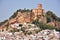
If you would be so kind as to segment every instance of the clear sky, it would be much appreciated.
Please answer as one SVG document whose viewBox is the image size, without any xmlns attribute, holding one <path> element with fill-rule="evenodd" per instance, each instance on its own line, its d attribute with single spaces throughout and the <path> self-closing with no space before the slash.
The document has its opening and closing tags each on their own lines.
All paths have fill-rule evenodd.
<svg viewBox="0 0 60 40">
<path fill-rule="evenodd" d="M 49 10 L 53 11 L 56 15 L 60 17 L 60 0 L 0 0 L 0 21 L 2 21 L 9 18 L 17 9 L 21 9 L 26 8 L 31 9 L 36 7 L 37 5 L 37 4 L 41 3 L 43 5 L 43 9 L 45 9 L 45 11 Z"/>
</svg>

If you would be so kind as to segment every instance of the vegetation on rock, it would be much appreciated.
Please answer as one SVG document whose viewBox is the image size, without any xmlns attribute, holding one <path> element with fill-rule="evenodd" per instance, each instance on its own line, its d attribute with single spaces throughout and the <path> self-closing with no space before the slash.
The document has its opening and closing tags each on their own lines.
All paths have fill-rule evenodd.
<svg viewBox="0 0 60 40">
<path fill-rule="evenodd" d="M 55 15 L 52 11 L 47 11 L 46 14 L 47 20 L 49 21 L 56 20 L 54 21 L 59 21 L 60 23 L 60 18 Z"/>
<path fill-rule="evenodd" d="M 5 20 L 2 22 L 0 22 L 0 26 L 7 22 L 9 20 Z"/>
</svg>

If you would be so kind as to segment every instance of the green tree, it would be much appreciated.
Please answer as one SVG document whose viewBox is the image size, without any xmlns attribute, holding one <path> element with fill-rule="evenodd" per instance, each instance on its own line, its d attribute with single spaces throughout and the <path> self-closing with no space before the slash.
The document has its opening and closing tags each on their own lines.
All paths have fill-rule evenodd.
<svg viewBox="0 0 60 40">
<path fill-rule="evenodd" d="M 51 18 L 47 16 L 46 15 L 47 23 L 51 22 Z"/>
<path fill-rule="evenodd" d="M 12 32 L 14 33 L 15 32 L 19 32 L 19 30 L 15 28 L 13 28 Z"/>
<path fill-rule="evenodd" d="M 15 12 L 9 19 L 15 18 L 17 16 L 17 12 Z"/>
<path fill-rule="evenodd" d="M 46 13 L 46 17 L 50 17 L 52 19 L 56 21 L 59 21 L 60 23 L 60 18 L 55 15 L 52 11 L 47 11 Z"/>
</svg>

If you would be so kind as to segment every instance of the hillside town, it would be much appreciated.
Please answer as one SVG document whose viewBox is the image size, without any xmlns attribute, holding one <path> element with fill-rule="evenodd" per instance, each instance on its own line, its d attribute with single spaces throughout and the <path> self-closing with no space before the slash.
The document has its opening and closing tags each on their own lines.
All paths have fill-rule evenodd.
<svg viewBox="0 0 60 40">
<path fill-rule="evenodd" d="M 37 26 L 33 24 L 28 24 L 30 23 L 26 24 L 25 22 L 22 26 L 19 27 L 18 25 L 20 24 L 16 24 L 16 23 L 12 25 L 10 25 L 14 28 L 20 29 L 16 32 L 7 32 L 9 31 L 0 32 L 0 40 L 59 40 L 60 38 L 59 36 L 60 34 L 58 31 L 54 30 L 50 30 L 48 29 L 40 31 L 39 27 L 37 27 Z M 26 29 L 21 29 L 21 28 L 25 28 Z M 24 32 L 23 33 L 23 31 L 24 31 Z"/>
<path fill-rule="evenodd" d="M 23 13 L 21 10 L 19 10 L 16 12 L 17 14 L 14 18 L 11 18 L 6 22 L 3 25 L 0 25 L 0 40 L 59 40 L 60 38 L 59 36 L 60 36 L 60 32 L 55 30 L 54 28 L 58 28 L 58 29 L 60 28 L 60 22 L 54 20 L 50 17 L 51 20 L 53 20 L 53 21 L 47 22 L 47 19 L 46 19 L 46 13 L 45 10 L 42 8 L 42 4 L 38 4 L 36 8 L 33 8 L 32 10 L 27 12 L 25 10 Z M 48 27 L 51 26 L 51 27 L 55 27 L 51 29 L 48 29 L 47 28 L 42 30 L 43 26 L 48 26 Z M 40 23 L 39 22 L 42 22 L 42 24 L 40 25 Z M 37 24 L 37 23 L 39 23 Z M 39 24 L 39 25 L 38 24 Z M 41 27 L 42 26 L 42 27 Z"/>
</svg>

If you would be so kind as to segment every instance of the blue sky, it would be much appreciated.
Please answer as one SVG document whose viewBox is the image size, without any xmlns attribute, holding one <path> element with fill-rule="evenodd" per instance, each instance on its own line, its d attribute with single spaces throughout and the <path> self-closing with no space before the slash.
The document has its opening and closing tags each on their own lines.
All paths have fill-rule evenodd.
<svg viewBox="0 0 60 40">
<path fill-rule="evenodd" d="M 37 5 L 37 4 L 41 3 L 43 5 L 43 9 L 45 9 L 45 11 L 51 10 L 52 11 L 58 16 L 60 17 L 60 0 L 0 0 L 0 21 L 2 21 L 9 18 L 17 9 L 21 9 L 26 8 L 31 9 L 36 7 Z"/>
</svg>

